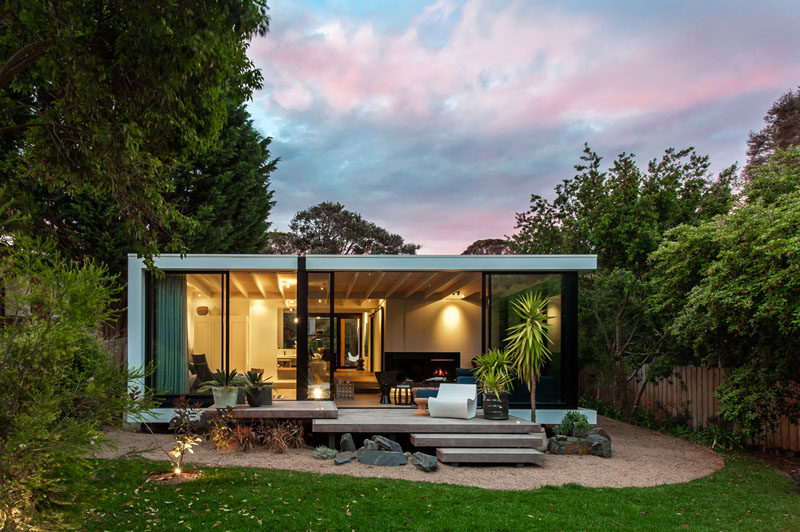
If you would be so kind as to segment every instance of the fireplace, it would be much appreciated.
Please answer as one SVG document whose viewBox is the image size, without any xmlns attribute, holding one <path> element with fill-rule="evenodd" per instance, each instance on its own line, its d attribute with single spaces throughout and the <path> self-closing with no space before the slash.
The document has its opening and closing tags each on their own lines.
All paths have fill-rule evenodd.
<svg viewBox="0 0 800 532">
<path fill-rule="evenodd" d="M 409 380 L 420 382 L 436 377 L 444 378 L 445 382 L 455 382 L 455 374 L 460 362 L 460 353 L 456 352 L 385 352 L 383 367 L 385 371 L 403 371 Z"/>
</svg>

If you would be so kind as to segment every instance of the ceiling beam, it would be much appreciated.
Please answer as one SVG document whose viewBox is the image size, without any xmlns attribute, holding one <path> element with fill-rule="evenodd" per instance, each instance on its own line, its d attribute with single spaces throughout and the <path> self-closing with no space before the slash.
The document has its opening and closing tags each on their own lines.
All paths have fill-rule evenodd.
<svg viewBox="0 0 800 532">
<path fill-rule="evenodd" d="M 349 299 L 353 288 L 359 275 L 359 272 L 354 272 L 352 278 L 348 284 L 345 295 L 344 300 Z"/>
<path fill-rule="evenodd" d="M 364 299 L 369 299 L 374 290 L 379 283 L 385 276 L 387 272 L 380 272 L 373 281 L 368 288 L 365 294 Z"/>
<path fill-rule="evenodd" d="M 383 295 L 383 299 L 387 299 L 411 276 L 411 272 L 408 272 L 400 277 Z"/>
<path fill-rule="evenodd" d="M 264 288 L 263 283 L 260 278 L 256 273 L 250 272 L 250 275 L 257 287 L 262 296 L 262 298 L 266 299 L 267 298 L 265 289 Z"/>
<path fill-rule="evenodd" d="M 405 292 L 404 297 L 407 298 L 412 295 L 425 285 L 431 281 L 439 272 L 434 272 L 424 277 L 421 281 L 413 285 L 411 289 Z"/>
<path fill-rule="evenodd" d="M 466 274 L 462 272 L 457 274 L 453 276 L 441 283 L 433 286 L 427 291 L 423 295 L 423 299 L 427 299 L 435 293 L 444 291 L 450 286 L 454 284 Z"/>
<path fill-rule="evenodd" d="M 206 274 L 195 274 L 195 278 L 200 285 L 204 291 L 208 291 L 210 298 L 215 293 L 220 292 L 215 287 L 213 281 L 209 280 Z"/>
<path fill-rule="evenodd" d="M 470 283 L 469 283 L 460 289 L 463 300 L 481 291 L 481 279 L 478 279 Z"/>
<path fill-rule="evenodd" d="M 245 289 L 239 278 L 233 273 L 230 273 L 230 279 L 235 288 L 246 298 L 250 297 Z"/>
<path fill-rule="evenodd" d="M 274 273 L 274 280 L 279 291 L 281 295 L 282 299 L 286 300 L 286 296 L 284 288 L 283 283 L 281 283 L 280 279 L 277 273 Z"/>
</svg>

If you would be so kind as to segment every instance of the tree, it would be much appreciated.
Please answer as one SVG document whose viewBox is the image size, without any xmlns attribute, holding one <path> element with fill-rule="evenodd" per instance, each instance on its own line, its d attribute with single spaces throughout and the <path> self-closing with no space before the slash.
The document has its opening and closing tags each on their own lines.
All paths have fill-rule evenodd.
<svg viewBox="0 0 800 532">
<path fill-rule="evenodd" d="M 11 0 L 0 6 L 0 56 L 6 59 L 0 67 L 0 133 L 4 138 L 4 166 L 13 168 L 21 181 L 19 191 L 39 185 L 62 190 L 68 195 L 86 195 L 98 201 L 111 197 L 136 246 L 135 250 L 149 257 L 158 251 L 158 236 L 166 229 L 185 220 L 163 197 L 170 187 L 167 169 L 183 156 L 202 152 L 214 143 L 226 119 L 226 100 L 243 101 L 261 82 L 261 75 L 246 56 L 247 40 L 255 34 L 264 34 L 268 28 L 265 0 L 241 0 L 223 3 L 186 0 L 90 3 L 79 0 Z"/>
<path fill-rule="evenodd" d="M 371 222 L 364 220 L 360 214 L 346 210 L 341 203 L 324 202 L 298 212 L 290 222 L 291 236 L 288 241 L 285 233 L 275 233 L 274 247 L 267 251 L 277 253 L 292 249 L 295 254 L 415 254 L 420 245 L 405 242 L 400 235 L 391 233 Z"/>
<path fill-rule="evenodd" d="M 748 147 L 747 151 L 748 161 L 744 170 L 744 176 L 750 181 L 755 171 L 766 163 L 771 155 L 778 149 L 785 150 L 793 146 L 800 146 L 800 86 L 796 92 L 789 91 L 781 96 L 771 107 L 764 118 L 766 125 L 758 132 L 750 132 L 747 143 Z"/>
<path fill-rule="evenodd" d="M 197 225 L 185 241 L 189 253 L 259 253 L 267 244 L 269 224 L 267 220 L 273 204 L 273 191 L 269 189 L 269 176 L 276 169 L 277 159 L 270 159 L 269 139 L 264 139 L 255 129 L 244 105 L 229 104 L 228 118 L 218 141 L 208 150 L 176 168 L 174 175 L 175 189 L 165 195 L 165 199 L 174 204 L 180 213 L 196 221 Z"/>
<path fill-rule="evenodd" d="M 517 374 L 529 387 L 531 403 L 531 421 L 536 423 L 536 380 L 541 374 L 545 364 L 550 360 L 550 352 L 547 346 L 548 341 L 547 332 L 549 328 L 547 312 L 547 299 L 538 293 L 525 292 L 512 302 L 512 309 L 521 320 L 519 324 L 508 327 L 507 348 Z"/>
<path fill-rule="evenodd" d="M 735 209 L 697 226 L 681 225 L 667 233 L 665 240 L 653 255 L 653 283 L 656 288 L 652 297 L 655 311 L 669 317 L 666 329 L 670 336 L 690 349 L 697 363 L 728 368 L 730 373 L 718 390 L 720 414 L 751 436 L 777 425 L 783 414 L 796 423 L 800 416 L 800 405 L 796 400 L 800 378 L 800 360 L 798 356 L 800 321 L 800 165 L 800 148 L 781 150 L 755 169 L 750 182 L 745 185 Z"/>
<path fill-rule="evenodd" d="M 481 240 L 477 240 L 468 246 L 462 253 L 462 255 L 501 255 L 510 254 L 511 252 L 508 241 L 503 239 L 485 239 Z"/>
<path fill-rule="evenodd" d="M 660 319 L 649 313 L 648 256 L 659 244 L 665 231 L 682 223 L 695 224 L 728 210 L 731 199 L 731 185 L 735 176 L 735 167 L 728 168 L 715 178 L 708 174 L 709 157 L 699 155 L 691 148 L 681 150 L 667 149 L 661 158 L 650 161 L 645 171 L 639 168 L 633 155 L 621 153 L 606 172 L 601 169 L 601 158 L 585 145 L 580 164 L 576 165 L 577 175 L 556 187 L 556 197 L 552 202 L 534 194 L 531 199 L 531 208 L 525 213 L 517 214 L 517 233 L 510 238 L 512 249 L 518 253 L 597 253 L 599 271 L 581 277 L 579 309 L 582 328 L 581 357 L 586 361 L 610 362 L 612 387 L 615 403 L 624 410 L 630 409 L 628 383 L 636 379 L 645 363 L 664 372 L 665 340 Z"/>
</svg>

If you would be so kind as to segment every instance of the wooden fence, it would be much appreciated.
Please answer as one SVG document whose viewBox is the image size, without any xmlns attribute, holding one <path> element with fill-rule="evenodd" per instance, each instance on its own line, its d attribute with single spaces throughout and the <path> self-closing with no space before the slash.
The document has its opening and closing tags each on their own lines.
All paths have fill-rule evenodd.
<svg viewBox="0 0 800 532">
<path fill-rule="evenodd" d="M 648 383 L 639 405 L 654 404 L 658 403 L 678 412 L 688 411 L 695 426 L 701 428 L 707 426 L 710 418 L 719 411 L 719 403 L 714 396 L 714 392 L 726 376 L 725 369 L 694 366 L 684 366 L 676 369 L 677 376 L 660 380 L 654 384 Z M 769 448 L 776 448 L 800 451 L 800 425 L 790 423 L 785 417 L 776 431 L 767 435 L 761 442 L 754 442 Z M 639 384 L 632 382 L 632 394 L 638 393 Z M 641 370 L 642 377 L 646 372 L 646 367 Z"/>
</svg>

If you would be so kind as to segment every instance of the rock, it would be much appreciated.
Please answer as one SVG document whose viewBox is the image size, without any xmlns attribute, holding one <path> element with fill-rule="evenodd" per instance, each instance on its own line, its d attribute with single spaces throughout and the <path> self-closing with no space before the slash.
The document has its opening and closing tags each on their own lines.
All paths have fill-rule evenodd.
<svg viewBox="0 0 800 532">
<path fill-rule="evenodd" d="M 611 444 L 610 440 L 598 433 L 591 433 L 587 436 L 586 440 L 592 443 L 592 445 L 589 454 L 606 458 L 610 458 L 612 455 Z"/>
<path fill-rule="evenodd" d="M 379 445 L 375 442 L 369 439 L 364 439 L 363 445 L 359 451 L 364 450 L 378 450 L 380 449 Z"/>
<path fill-rule="evenodd" d="M 386 437 L 378 435 L 372 436 L 372 439 L 382 449 L 390 451 L 398 452 L 402 453 L 402 449 L 401 445 L 394 441 Z"/>
<path fill-rule="evenodd" d="M 359 462 L 369 465 L 384 466 L 400 466 L 408 463 L 408 457 L 404 454 L 400 452 L 377 450 L 363 450 L 358 452 L 357 457 Z"/>
<path fill-rule="evenodd" d="M 437 469 L 438 465 L 438 460 L 436 456 L 433 456 L 419 452 L 415 452 L 412 456 L 412 463 L 416 468 L 425 472 L 431 472 Z"/>
<path fill-rule="evenodd" d="M 344 451 L 337 454 L 334 459 L 336 465 L 341 465 L 346 463 L 351 462 L 356 459 L 356 452 L 352 451 Z"/>
<path fill-rule="evenodd" d="M 356 451 L 356 447 L 352 436 L 350 433 L 346 433 L 341 436 L 340 443 L 340 451 L 346 452 L 347 451 Z"/>
<path fill-rule="evenodd" d="M 609 442 L 611 441 L 611 437 L 610 436 L 606 431 L 601 428 L 595 428 L 590 431 L 589 431 L 588 435 L 597 434 L 608 440 Z"/>
</svg>

